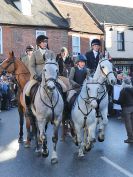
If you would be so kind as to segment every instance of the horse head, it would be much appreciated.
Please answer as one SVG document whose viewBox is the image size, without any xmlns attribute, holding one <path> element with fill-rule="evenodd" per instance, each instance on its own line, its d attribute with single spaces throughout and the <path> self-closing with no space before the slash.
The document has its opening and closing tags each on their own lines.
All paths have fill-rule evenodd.
<svg viewBox="0 0 133 177">
<path fill-rule="evenodd" d="M 105 79 L 103 80 L 107 80 L 108 83 L 113 86 L 114 85 L 115 85 L 117 81 L 113 71 L 113 67 L 112 64 L 108 59 L 102 58 L 103 59 L 99 59 L 101 60 L 99 61 L 97 69 L 94 75 L 94 78 L 101 76 Z"/>
<path fill-rule="evenodd" d="M 13 51 L 11 52 L 9 52 L 9 54 L 8 58 L 3 61 L 0 65 L 0 75 L 2 75 L 4 71 L 5 71 L 9 73 L 10 73 L 14 72 L 15 68 L 14 64 L 15 60 L 15 56 Z"/>
<path fill-rule="evenodd" d="M 46 60 L 45 65 L 42 72 L 42 84 L 44 88 L 45 86 L 48 90 L 48 91 L 52 92 L 55 88 L 55 87 L 57 80 L 59 71 L 58 64 L 56 61 L 56 60 L 51 59 L 47 59 L 47 62 Z"/>
<path fill-rule="evenodd" d="M 99 85 L 96 81 L 96 80 L 90 77 L 88 77 L 85 81 L 86 85 L 85 83 L 86 87 L 87 95 L 89 101 L 90 107 L 95 109 L 97 106 L 97 101 L 98 91 Z"/>
</svg>

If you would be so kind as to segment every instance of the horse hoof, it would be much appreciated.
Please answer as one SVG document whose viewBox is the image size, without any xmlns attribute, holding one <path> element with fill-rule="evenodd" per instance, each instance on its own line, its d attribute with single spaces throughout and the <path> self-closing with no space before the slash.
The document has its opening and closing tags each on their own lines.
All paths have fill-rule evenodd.
<svg viewBox="0 0 133 177">
<path fill-rule="evenodd" d="M 37 148 L 35 150 L 35 154 L 38 156 L 42 155 L 41 154 L 41 150 Z"/>
<path fill-rule="evenodd" d="M 26 142 L 24 146 L 26 148 L 30 148 L 30 142 Z"/>
<path fill-rule="evenodd" d="M 78 156 L 80 158 L 84 157 L 84 153 L 79 153 Z"/>
<path fill-rule="evenodd" d="M 24 138 L 20 137 L 19 136 L 18 143 L 23 143 L 23 139 Z"/>
<path fill-rule="evenodd" d="M 94 143 L 96 142 L 96 138 L 94 138 L 94 140 L 93 138 L 91 142 Z"/>
<path fill-rule="evenodd" d="M 77 147 L 79 145 L 77 141 L 74 142 Z"/>
<path fill-rule="evenodd" d="M 95 146 L 93 144 L 89 144 L 85 146 L 85 151 L 88 152 Z"/>
<path fill-rule="evenodd" d="M 56 158 L 52 158 L 51 160 L 51 164 L 55 164 L 58 163 L 58 159 Z"/>
<path fill-rule="evenodd" d="M 98 140 L 99 142 L 103 142 L 104 140 L 104 135 L 100 137 L 98 135 Z"/>
<path fill-rule="evenodd" d="M 49 156 L 49 150 L 47 149 L 44 151 L 42 151 L 42 155 L 45 159 L 46 158 Z"/>
</svg>

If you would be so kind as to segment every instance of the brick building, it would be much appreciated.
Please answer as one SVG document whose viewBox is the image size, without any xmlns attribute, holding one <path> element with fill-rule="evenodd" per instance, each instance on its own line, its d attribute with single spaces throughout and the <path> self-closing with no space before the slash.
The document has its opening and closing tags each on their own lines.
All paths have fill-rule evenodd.
<svg viewBox="0 0 133 177">
<path fill-rule="evenodd" d="M 19 57 L 24 54 L 26 46 L 30 44 L 31 44 L 35 47 L 36 47 L 36 43 L 35 43 L 37 35 L 43 34 L 47 35 L 49 38 L 49 45 L 50 49 L 54 51 L 57 54 L 62 46 L 68 46 L 68 32 L 69 26 L 67 22 L 56 10 L 51 2 L 52 1 L 36 0 L 31 1 L 27 0 L 1 0 L 0 7 L 0 11 L 1 15 L 0 16 L 0 59 L 2 60 L 6 58 L 8 54 L 8 52 L 12 50 L 14 51 L 16 56 Z"/>
<path fill-rule="evenodd" d="M 68 34 L 69 48 L 68 48 L 71 53 L 76 56 L 79 53 L 86 53 L 89 49 L 90 51 L 91 43 L 92 39 L 97 38 L 101 40 L 103 40 L 103 32 L 97 25 L 93 19 L 88 13 L 84 7 L 83 3 L 71 0 L 53 0 L 54 5 L 55 5 L 59 12 L 64 18 L 68 20 L 70 27 Z"/>
<path fill-rule="evenodd" d="M 31 44 L 36 48 L 36 37 L 41 34 L 47 35 L 49 38 L 49 48 L 55 52 L 55 54 L 59 53 L 62 46 L 69 48 L 69 53 L 75 56 L 79 53 L 84 53 L 90 49 L 90 44 L 92 39 L 96 38 L 103 39 L 103 33 L 92 18 L 87 12 L 81 3 L 77 3 L 61 1 L 45 0 L 1 0 L 0 7 L 0 14 L 1 12 L 0 19 L 0 60 L 4 59 L 8 56 L 8 52 L 13 50 L 16 56 L 19 57 L 23 55 L 25 51 L 27 45 Z"/>
</svg>

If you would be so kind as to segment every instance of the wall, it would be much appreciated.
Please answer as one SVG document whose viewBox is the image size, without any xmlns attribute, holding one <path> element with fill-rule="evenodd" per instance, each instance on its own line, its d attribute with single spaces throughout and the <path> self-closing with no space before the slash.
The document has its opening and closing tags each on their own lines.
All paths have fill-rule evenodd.
<svg viewBox="0 0 133 177">
<path fill-rule="evenodd" d="M 102 35 L 88 34 L 87 33 L 73 32 L 72 31 L 68 33 L 68 49 L 71 54 L 72 52 L 72 35 L 79 35 L 80 37 L 80 53 L 84 54 L 88 51 L 91 50 L 91 40 L 97 38 L 97 39 L 101 39 L 102 37 Z"/>
<path fill-rule="evenodd" d="M 113 58 L 133 58 L 133 31 L 129 30 L 123 29 L 124 30 L 125 44 L 125 51 L 117 51 L 117 28 L 114 28 L 113 31 L 110 32 L 107 28 L 106 31 L 106 45 L 107 49 L 112 57 Z"/>
<path fill-rule="evenodd" d="M 28 27 L 6 26 L 2 26 L 3 34 L 3 54 L 0 54 L 0 59 L 2 60 L 8 57 L 8 55 L 9 51 L 13 50 L 15 53 L 16 57 L 19 57 L 23 55 L 25 51 L 26 46 L 30 44 L 32 44 L 35 48 L 36 46 L 36 30 L 44 30 L 49 38 L 49 48 L 55 52 L 55 54 L 59 53 L 62 46 L 68 47 L 68 32 L 65 30 L 60 29 L 56 29 L 33 27 Z"/>
</svg>

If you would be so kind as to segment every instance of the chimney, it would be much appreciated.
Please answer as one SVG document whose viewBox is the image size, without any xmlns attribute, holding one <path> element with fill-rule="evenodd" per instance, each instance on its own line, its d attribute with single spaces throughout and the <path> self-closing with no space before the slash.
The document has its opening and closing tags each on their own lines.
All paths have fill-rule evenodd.
<svg viewBox="0 0 133 177">
<path fill-rule="evenodd" d="M 67 13 L 67 17 L 66 19 L 68 22 L 70 28 L 71 25 L 71 18 L 69 13 Z"/>
<path fill-rule="evenodd" d="M 13 1 L 17 8 L 21 11 L 23 15 L 31 16 L 31 8 L 32 0 L 13 0 Z"/>
</svg>

